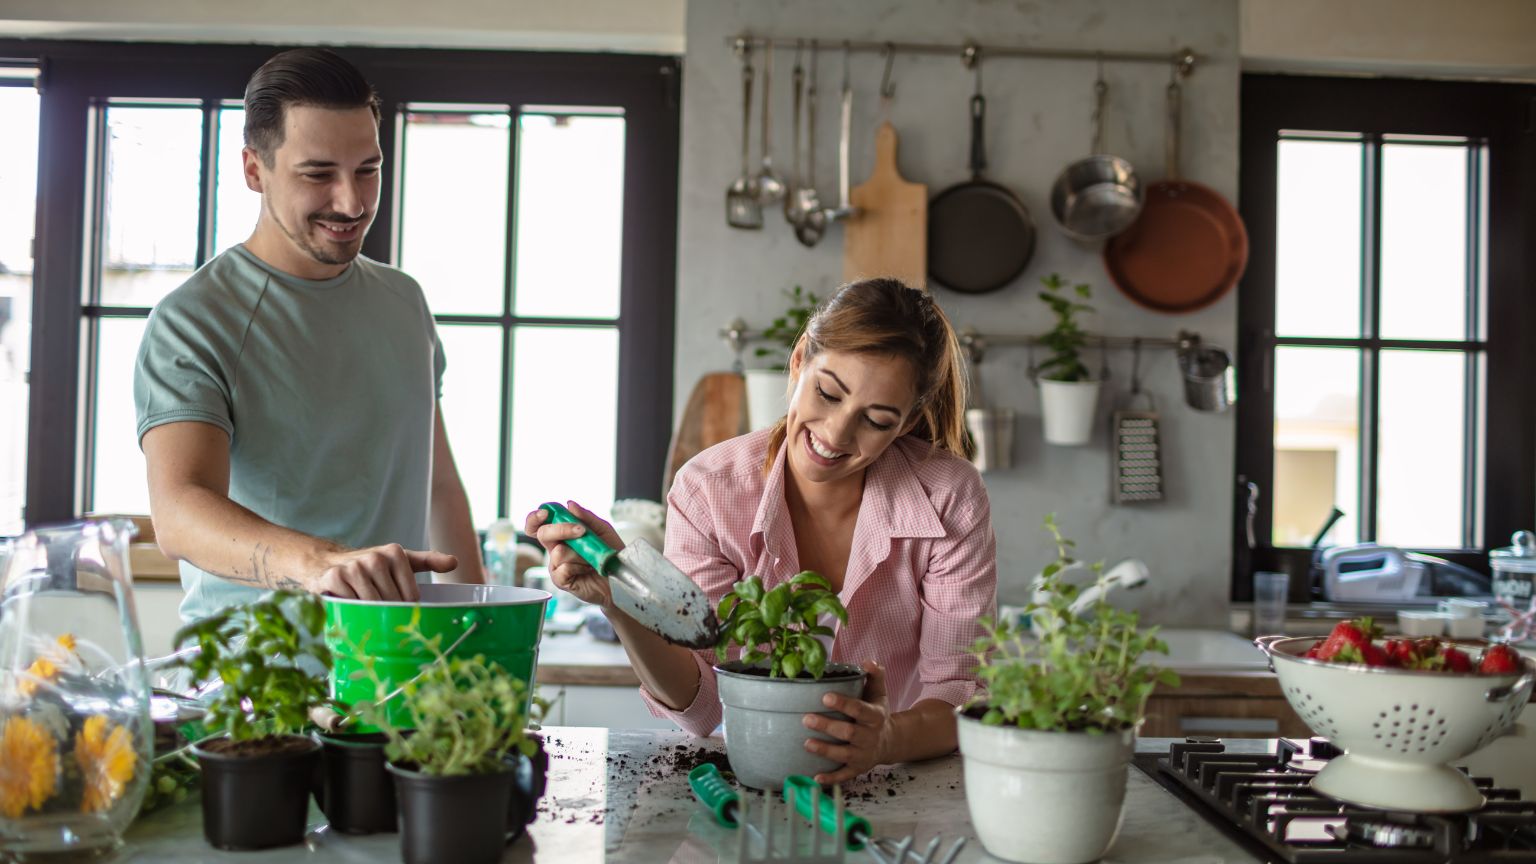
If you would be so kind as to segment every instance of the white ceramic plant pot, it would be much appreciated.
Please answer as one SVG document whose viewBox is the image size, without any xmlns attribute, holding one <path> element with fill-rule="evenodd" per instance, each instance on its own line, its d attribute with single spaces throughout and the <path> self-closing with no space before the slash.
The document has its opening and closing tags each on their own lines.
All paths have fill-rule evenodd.
<svg viewBox="0 0 1536 864">
<path fill-rule="evenodd" d="M 1045 442 L 1057 445 L 1075 446 L 1087 444 L 1092 434 L 1101 384 L 1099 381 L 1071 382 L 1040 379 L 1038 383 L 1040 390 Z"/>
<path fill-rule="evenodd" d="M 749 369 L 744 372 L 748 404 L 748 422 L 752 431 L 769 428 L 786 414 L 787 407 L 787 391 L 788 383 L 787 372 L 767 369 Z"/>
<path fill-rule="evenodd" d="M 845 720 L 847 716 L 826 709 L 821 701 L 829 691 L 856 698 L 862 695 L 866 676 L 859 667 L 829 662 L 822 679 L 799 678 L 789 679 L 747 674 L 741 661 L 732 661 L 715 666 L 719 696 L 723 707 L 724 736 L 731 767 L 741 785 L 770 791 L 782 789 L 784 778 L 790 775 L 811 776 L 838 768 L 841 764 L 807 751 L 803 745 L 808 738 L 835 739 L 804 727 L 803 716 L 810 712 Z"/>
<path fill-rule="evenodd" d="M 962 755 L 966 797 L 971 820 L 987 852 L 998 859 L 1033 864 L 1082 864 L 1100 860 L 1113 843 L 1120 826 L 1130 760 L 1134 750 L 1134 730 L 1099 735 L 1028 730 L 1002 726 L 987 726 L 957 710 L 960 751 Z"/>
</svg>

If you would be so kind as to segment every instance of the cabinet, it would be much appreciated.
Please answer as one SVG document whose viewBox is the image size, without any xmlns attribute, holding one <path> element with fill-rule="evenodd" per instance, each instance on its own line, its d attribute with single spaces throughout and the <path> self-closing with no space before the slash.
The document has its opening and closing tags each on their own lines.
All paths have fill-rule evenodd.
<svg viewBox="0 0 1536 864">
<path fill-rule="evenodd" d="M 1273 675 L 1265 673 L 1235 673 L 1228 675 L 1185 675 L 1177 687 L 1159 687 L 1148 701 L 1147 718 L 1139 733 L 1144 737 L 1183 737 L 1195 735 L 1222 737 L 1308 737 L 1313 733 L 1290 707 Z"/>
</svg>

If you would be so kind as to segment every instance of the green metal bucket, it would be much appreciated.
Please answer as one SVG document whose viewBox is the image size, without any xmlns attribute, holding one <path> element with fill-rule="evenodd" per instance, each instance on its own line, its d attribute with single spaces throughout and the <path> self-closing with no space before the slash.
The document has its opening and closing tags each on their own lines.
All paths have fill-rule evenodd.
<svg viewBox="0 0 1536 864">
<path fill-rule="evenodd" d="M 435 583 L 422 585 L 420 603 L 366 601 L 326 597 L 327 644 L 333 653 L 331 696 L 348 705 L 375 696 L 373 681 L 353 674 L 364 670 L 360 649 L 372 657 L 376 673 L 390 691 L 416 676 L 433 657 L 418 644 L 406 641 L 397 628 L 408 625 L 419 608 L 421 632 L 428 637 L 441 636 L 444 651 L 454 646 L 450 656 L 465 657 L 480 655 L 527 683 L 529 700 L 533 693 L 536 662 L 546 605 L 551 599 L 551 593 L 535 589 L 490 585 Z M 390 721 L 405 727 L 411 723 L 403 694 L 391 700 L 388 706 Z"/>
</svg>

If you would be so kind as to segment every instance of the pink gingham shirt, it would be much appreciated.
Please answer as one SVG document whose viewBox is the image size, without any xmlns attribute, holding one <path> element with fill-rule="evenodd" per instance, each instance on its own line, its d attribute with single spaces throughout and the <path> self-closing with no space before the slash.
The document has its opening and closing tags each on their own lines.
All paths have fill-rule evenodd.
<svg viewBox="0 0 1536 864">
<path fill-rule="evenodd" d="M 839 626 L 829 654 L 832 661 L 854 664 L 873 659 L 885 668 L 890 709 L 900 712 L 927 698 L 958 705 L 975 694 L 974 659 L 964 652 L 982 632 L 977 619 L 995 613 L 996 547 L 987 492 L 975 467 L 916 438 L 899 438 L 868 469 L 840 599 L 849 611 L 849 625 Z M 717 603 L 738 580 L 755 573 L 769 589 L 801 571 L 784 490 L 787 449 L 781 446 L 772 470 L 764 477 L 762 467 L 769 432 L 759 431 L 723 442 L 700 453 L 680 469 L 668 496 L 665 553 Z M 655 716 L 670 718 L 692 735 L 708 736 L 721 720 L 712 649 L 695 652 L 701 683 L 693 703 L 680 712 L 669 709 L 642 686 L 641 693 Z"/>
</svg>

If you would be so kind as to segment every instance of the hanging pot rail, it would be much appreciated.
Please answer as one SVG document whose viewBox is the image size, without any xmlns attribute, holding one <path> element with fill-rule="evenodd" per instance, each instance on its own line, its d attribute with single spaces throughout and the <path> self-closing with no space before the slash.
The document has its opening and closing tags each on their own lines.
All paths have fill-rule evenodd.
<svg viewBox="0 0 1536 864">
<path fill-rule="evenodd" d="M 850 51 L 861 53 L 890 53 L 959 56 L 969 65 L 977 54 L 985 54 L 988 58 L 1007 57 L 1065 60 L 1163 64 L 1174 63 L 1183 77 L 1191 73 L 1201 57 L 1190 48 L 1184 47 L 1171 51 L 1141 51 L 984 45 L 972 42 L 962 43 L 931 43 L 852 41 L 824 38 L 816 40 L 826 44 L 841 44 Z M 727 38 L 727 44 L 738 50 L 776 48 L 792 49 L 810 42 L 810 37 L 764 37 L 741 34 Z"/>
</svg>

